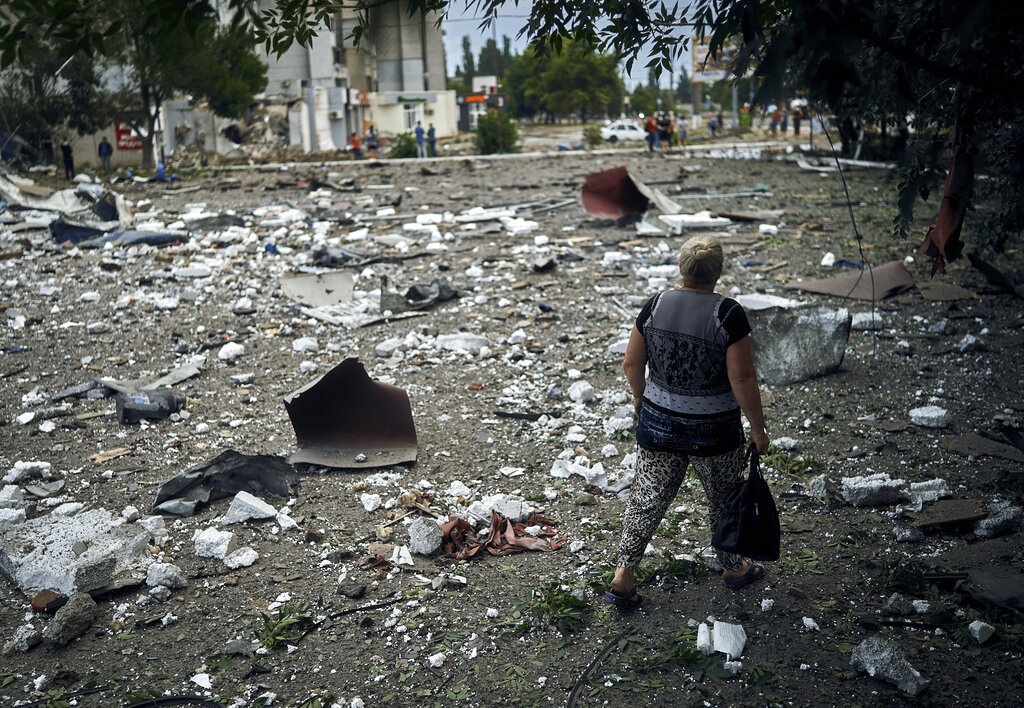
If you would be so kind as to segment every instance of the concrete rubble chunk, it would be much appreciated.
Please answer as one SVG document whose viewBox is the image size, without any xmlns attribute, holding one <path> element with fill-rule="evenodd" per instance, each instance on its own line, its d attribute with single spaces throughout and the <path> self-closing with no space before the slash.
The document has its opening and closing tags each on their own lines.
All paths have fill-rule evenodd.
<svg viewBox="0 0 1024 708">
<path fill-rule="evenodd" d="M 187 583 L 183 574 L 180 568 L 173 564 L 156 562 L 151 564 L 147 569 L 146 580 L 147 586 L 152 587 L 163 586 L 172 589 L 177 589 L 186 587 Z"/>
<path fill-rule="evenodd" d="M 7 525 L 13 525 L 20 524 L 26 521 L 26 511 L 20 508 L 16 509 L 10 508 L 0 508 L 0 526 Z"/>
<path fill-rule="evenodd" d="M 886 613 L 896 616 L 906 616 L 913 615 L 916 611 L 914 603 L 899 593 L 893 593 L 887 601 L 885 608 Z"/>
<path fill-rule="evenodd" d="M 223 361 L 230 362 L 234 361 L 241 357 L 245 352 L 245 347 L 237 342 L 228 342 L 218 351 L 218 358 Z"/>
<path fill-rule="evenodd" d="M 912 423 L 920 427 L 937 428 L 947 427 L 951 421 L 950 415 L 946 409 L 934 405 L 930 405 L 913 409 L 909 411 L 909 416 Z"/>
<path fill-rule="evenodd" d="M 901 498 L 903 490 L 907 484 L 906 480 L 900 479 L 891 479 L 887 473 L 876 473 L 871 475 L 852 477 L 846 477 L 841 480 L 841 493 L 845 501 L 855 507 L 885 505 L 897 503 Z"/>
<path fill-rule="evenodd" d="M 949 497 L 950 493 L 946 480 L 939 478 L 920 482 L 911 482 L 908 492 L 913 502 L 920 508 L 921 504 L 937 501 L 942 498 Z"/>
<path fill-rule="evenodd" d="M 425 517 L 417 517 L 409 527 L 409 548 L 412 553 L 429 556 L 435 554 L 440 550 L 443 539 L 443 534 L 437 524 L 433 519 Z"/>
<path fill-rule="evenodd" d="M 259 554 L 253 549 L 249 547 L 242 547 L 230 553 L 223 559 L 226 566 L 232 569 L 237 569 L 253 565 L 259 558 Z"/>
<path fill-rule="evenodd" d="M 593 400 L 595 392 L 594 387 L 586 381 L 576 381 L 568 388 L 568 395 L 571 400 L 576 403 L 586 403 Z"/>
<path fill-rule="evenodd" d="M 1016 506 L 1009 502 L 989 504 L 990 516 L 975 522 L 974 531 L 978 537 L 989 538 L 1017 529 L 1024 517 L 1024 508 Z"/>
<path fill-rule="evenodd" d="M 975 620 L 969 624 L 968 631 L 978 644 L 983 644 L 995 634 L 995 628 L 991 625 L 979 620 Z"/>
<path fill-rule="evenodd" d="M 196 555 L 203 557 L 208 557 L 222 560 L 236 549 L 236 539 L 233 533 L 212 528 L 197 530 L 193 537 Z"/>
<path fill-rule="evenodd" d="M 524 520 L 537 509 L 520 497 L 514 495 L 498 494 L 484 497 L 480 500 L 473 503 L 467 511 L 467 518 L 476 525 L 480 523 L 489 524 L 492 510 L 511 520 L 516 522 Z"/>
<path fill-rule="evenodd" d="M 159 546 L 164 544 L 168 540 L 168 535 L 163 517 L 159 516 L 150 516 L 142 519 L 138 522 L 150 535 L 151 540 L 154 544 Z"/>
<path fill-rule="evenodd" d="M 26 461 L 18 460 L 14 465 L 5 475 L 3 479 L 3 483 L 15 483 L 22 482 L 26 479 L 41 478 L 45 478 L 49 476 L 51 471 L 51 463 L 43 461 Z"/>
<path fill-rule="evenodd" d="M 474 355 L 479 355 L 484 347 L 488 347 L 490 343 L 487 337 L 465 333 L 439 335 L 435 341 L 435 346 L 439 349 L 451 351 L 456 351 L 467 352 Z"/>
<path fill-rule="evenodd" d="M 148 550 L 149 534 L 137 525 L 125 523 L 123 519 L 104 510 L 89 510 L 72 517 L 43 516 L 17 525 L 0 526 L 0 570 L 25 592 L 33 594 L 46 588 L 66 595 L 103 588 L 116 579 L 137 575 L 141 578 L 149 559 Z"/>
<path fill-rule="evenodd" d="M 43 631 L 43 637 L 53 644 L 62 646 L 66 645 L 86 632 L 93 625 L 97 612 L 97 605 L 90 595 L 84 592 L 79 592 L 72 595 L 68 601 L 54 616 L 50 623 Z"/>
<path fill-rule="evenodd" d="M 714 648 L 710 629 L 708 625 L 703 622 L 699 624 L 696 641 L 696 649 L 707 656 L 714 652 Z"/>
<path fill-rule="evenodd" d="M 227 512 L 221 520 L 223 524 L 234 524 L 256 519 L 258 520 L 274 518 L 278 511 L 270 504 L 250 493 L 243 490 L 237 493 L 230 504 Z"/>
<path fill-rule="evenodd" d="M 737 296 L 737 300 L 746 308 L 752 330 L 758 334 L 752 340 L 752 353 L 759 380 L 768 385 L 785 385 L 820 377 L 836 371 L 842 363 L 851 329 L 852 317 L 847 309 L 832 309 L 825 307 L 772 307 L 757 309 L 744 305 L 744 296 Z"/>
<path fill-rule="evenodd" d="M 154 508 L 163 513 L 175 516 L 188 517 L 194 514 L 198 503 L 194 500 L 179 498 L 169 500 L 158 505 Z"/>
<path fill-rule="evenodd" d="M 43 639 L 42 635 L 32 624 L 25 624 L 17 628 L 13 635 L 12 642 L 14 650 L 20 653 L 25 653 L 41 643 Z"/>
<path fill-rule="evenodd" d="M 852 314 L 852 329 L 855 331 L 876 331 L 882 329 L 883 325 L 883 320 L 881 314 L 876 312 L 858 312 Z"/>
<path fill-rule="evenodd" d="M 740 625 L 727 623 L 715 620 L 712 631 L 712 636 L 714 651 L 724 653 L 731 660 L 738 659 L 742 654 L 747 638 L 744 628 Z"/>
<path fill-rule="evenodd" d="M 852 651 L 851 665 L 857 670 L 867 672 L 870 676 L 891 683 L 908 695 L 917 695 L 926 688 L 929 683 L 909 662 L 900 648 L 880 637 L 874 636 L 866 639 Z"/>
</svg>

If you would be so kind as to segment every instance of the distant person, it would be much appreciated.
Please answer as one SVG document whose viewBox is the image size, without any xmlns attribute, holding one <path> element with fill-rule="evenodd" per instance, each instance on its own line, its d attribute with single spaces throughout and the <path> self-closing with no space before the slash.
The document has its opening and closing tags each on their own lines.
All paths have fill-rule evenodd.
<svg viewBox="0 0 1024 708">
<path fill-rule="evenodd" d="M 107 172 L 111 171 L 111 157 L 113 153 L 113 148 L 106 137 L 104 135 L 98 147 L 98 153 L 101 163 L 101 168 Z"/>
<path fill-rule="evenodd" d="M 717 124 L 717 117 L 713 114 L 708 117 L 706 125 L 706 132 L 708 138 L 712 138 L 716 136 Z"/>
<path fill-rule="evenodd" d="M 645 125 L 646 139 L 648 144 L 649 152 L 653 152 L 655 149 L 655 140 L 657 129 L 654 116 L 650 115 L 647 119 Z"/>
<path fill-rule="evenodd" d="M 679 144 L 683 147 L 687 147 L 688 133 L 688 119 L 684 116 L 678 124 L 678 132 Z"/>
<path fill-rule="evenodd" d="M 787 132 L 788 128 L 788 112 L 785 110 L 781 110 L 781 116 L 780 129 L 783 136 L 785 136 Z"/>
<path fill-rule="evenodd" d="M 782 113 L 777 106 L 775 107 L 770 116 L 770 127 L 772 137 L 777 137 L 780 122 L 782 117 Z"/>
<path fill-rule="evenodd" d="M 370 124 L 364 136 L 368 157 L 375 159 L 379 159 L 379 137 L 372 123 Z"/>
<path fill-rule="evenodd" d="M 668 116 L 668 140 L 670 148 L 674 148 L 676 144 L 677 130 L 676 122 L 673 114 L 671 111 Z"/>
<path fill-rule="evenodd" d="M 909 138 L 909 128 L 906 120 L 901 120 L 898 125 L 896 138 L 894 144 L 894 150 L 896 158 L 902 158 L 906 150 Z"/>
<path fill-rule="evenodd" d="M 74 167 L 73 150 L 69 140 L 66 136 L 60 146 L 65 172 L 65 178 L 71 181 L 74 177 Z"/>
<path fill-rule="evenodd" d="M 350 137 L 351 151 L 353 159 L 357 161 L 362 160 L 362 153 L 359 136 L 356 132 L 352 132 Z"/>
<path fill-rule="evenodd" d="M 799 137 L 800 133 L 800 127 L 801 121 L 803 117 L 803 113 L 802 108 L 798 106 L 793 111 L 793 121 L 794 135 Z"/>
<path fill-rule="evenodd" d="M 664 151 L 669 142 L 669 118 L 665 112 L 661 112 L 657 120 L 658 138 L 658 143 L 661 150 Z"/>
<path fill-rule="evenodd" d="M 429 153 L 430 157 L 437 157 L 436 140 L 436 130 L 432 123 L 428 123 L 427 140 L 429 148 Z"/>
<path fill-rule="evenodd" d="M 716 115 L 717 120 L 716 125 L 717 130 L 719 133 L 724 135 L 725 129 L 724 121 L 724 117 L 720 108 Z"/>
<path fill-rule="evenodd" d="M 427 158 L 425 139 L 425 132 L 420 121 L 417 121 L 414 131 L 417 154 L 417 158 Z"/>
</svg>

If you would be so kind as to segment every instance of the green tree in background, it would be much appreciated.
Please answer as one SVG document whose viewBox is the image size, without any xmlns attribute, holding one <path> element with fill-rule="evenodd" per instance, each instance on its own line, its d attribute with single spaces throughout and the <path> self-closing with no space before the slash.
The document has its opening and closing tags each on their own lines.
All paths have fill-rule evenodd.
<svg viewBox="0 0 1024 708">
<path fill-rule="evenodd" d="M 503 80 L 503 88 L 509 95 L 516 115 L 522 117 L 543 114 L 546 121 L 552 122 L 557 118 L 577 113 L 584 121 L 595 115 L 607 115 L 614 98 L 618 97 L 616 110 L 620 110 L 623 85 L 614 56 L 592 52 L 580 43 L 565 40 L 559 53 L 544 54 L 531 45 L 523 54 L 515 56 Z"/>
<path fill-rule="evenodd" d="M 509 153 L 517 151 L 518 131 L 514 122 L 506 111 L 502 111 L 500 123 L 501 127 L 499 142 L 499 120 L 497 112 L 489 111 L 478 118 L 475 138 L 475 143 L 479 154 Z"/>
<path fill-rule="evenodd" d="M 471 89 L 475 75 L 474 61 L 471 44 L 469 36 L 463 36 L 462 41 L 463 58 L 462 67 L 462 73 L 463 83 Z"/>
<path fill-rule="evenodd" d="M 678 70 L 675 91 L 675 98 L 677 102 L 686 104 L 692 102 L 693 98 L 692 84 L 685 63 L 681 63 Z"/>
</svg>

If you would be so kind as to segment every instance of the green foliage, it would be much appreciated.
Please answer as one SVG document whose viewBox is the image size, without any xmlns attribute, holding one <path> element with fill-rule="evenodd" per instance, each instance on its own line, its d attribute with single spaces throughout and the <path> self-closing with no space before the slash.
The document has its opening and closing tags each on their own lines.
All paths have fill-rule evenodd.
<svg viewBox="0 0 1024 708">
<path fill-rule="evenodd" d="M 393 159 L 413 158 L 417 157 L 417 149 L 414 135 L 410 132 L 405 132 L 397 135 L 391 143 L 386 157 Z"/>
<path fill-rule="evenodd" d="M 553 628 L 562 634 L 567 635 L 582 629 L 586 624 L 586 616 L 589 606 L 587 602 L 578 598 L 555 582 L 531 590 L 529 598 L 515 598 L 510 603 L 512 607 L 511 620 L 506 623 L 509 627 L 509 634 L 523 634 L 533 629 L 542 630 Z"/>
<path fill-rule="evenodd" d="M 586 144 L 591 148 L 603 146 L 604 141 L 601 135 L 601 129 L 599 125 L 592 123 L 583 126 L 583 138 Z"/>
<path fill-rule="evenodd" d="M 300 601 L 285 602 L 275 613 L 260 613 L 261 622 L 254 632 L 256 637 L 267 649 L 274 649 L 297 641 L 309 630 L 315 626 L 316 618 L 309 603 Z"/>
<path fill-rule="evenodd" d="M 786 474 L 800 476 L 805 474 L 812 468 L 808 461 L 784 451 L 779 450 L 773 446 L 770 446 L 766 454 L 762 457 L 762 461 L 766 464 L 782 474 Z"/>
<path fill-rule="evenodd" d="M 475 138 L 476 149 L 481 154 L 508 153 L 517 151 L 518 131 L 513 121 L 507 112 L 501 112 L 500 133 L 500 148 L 499 144 L 499 123 L 497 114 L 492 112 L 479 116 Z"/>
<path fill-rule="evenodd" d="M 513 110 L 519 117 L 528 117 L 542 113 L 565 116 L 575 112 L 585 118 L 590 115 L 605 114 L 621 103 L 624 90 L 616 59 L 611 55 L 596 53 L 584 43 L 568 41 L 560 44 L 560 52 L 546 53 L 533 43 L 525 53 L 514 57 L 503 78 L 503 88 L 509 94 Z"/>
</svg>

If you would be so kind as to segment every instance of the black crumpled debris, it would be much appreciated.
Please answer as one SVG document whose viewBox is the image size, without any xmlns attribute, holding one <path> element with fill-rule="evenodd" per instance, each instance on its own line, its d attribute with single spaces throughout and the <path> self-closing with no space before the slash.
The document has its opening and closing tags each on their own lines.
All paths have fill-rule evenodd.
<svg viewBox="0 0 1024 708">
<path fill-rule="evenodd" d="M 292 466 L 280 457 L 267 455 L 245 455 L 233 450 L 226 450 L 209 462 L 198 465 L 164 482 L 157 491 L 154 508 L 169 500 L 182 498 L 194 500 L 203 503 L 233 495 L 240 491 L 246 491 L 256 495 L 266 493 L 280 497 L 290 496 L 291 487 L 298 485 L 298 477 Z"/>
</svg>

